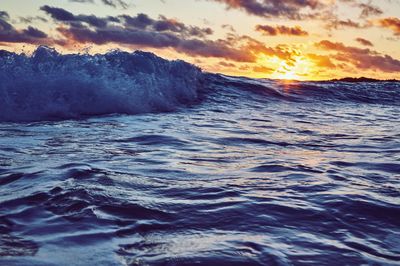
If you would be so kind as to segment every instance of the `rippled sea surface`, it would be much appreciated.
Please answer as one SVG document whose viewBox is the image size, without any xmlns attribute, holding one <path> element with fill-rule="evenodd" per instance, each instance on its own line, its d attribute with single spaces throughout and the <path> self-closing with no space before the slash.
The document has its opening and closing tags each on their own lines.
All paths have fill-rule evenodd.
<svg viewBox="0 0 400 266">
<path fill-rule="evenodd" d="M 0 265 L 400 265 L 400 128 L 399 85 L 383 84 L 304 83 L 295 85 L 279 85 L 275 82 L 223 77 L 211 77 L 213 84 L 197 103 L 164 113 L 98 116 L 69 120 L 29 122 L 0 122 Z M 398 94 L 385 95 L 388 90 Z M 322 89 L 331 92 L 318 94 Z"/>
</svg>

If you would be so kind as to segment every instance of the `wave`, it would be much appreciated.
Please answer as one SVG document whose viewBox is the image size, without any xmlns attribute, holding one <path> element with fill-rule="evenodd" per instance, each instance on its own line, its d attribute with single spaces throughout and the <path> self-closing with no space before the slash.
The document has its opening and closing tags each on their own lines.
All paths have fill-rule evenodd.
<svg viewBox="0 0 400 266">
<path fill-rule="evenodd" d="M 62 55 L 52 48 L 41 46 L 30 56 L 0 50 L 0 121 L 38 121 L 45 120 L 76 119 L 93 116 L 113 114 L 131 114 L 172 111 L 180 107 L 196 103 L 208 95 L 231 95 L 244 100 L 254 100 L 254 95 L 260 96 L 262 101 L 323 102 L 348 102 L 398 105 L 400 101 L 400 83 L 396 82 L 345 82 L 341 81 L 323 82 L 283 82 L 274 80 L 233 77 L 202 72 L 200 68 L 180 60 L 168 61 L 150 53 L 139 51 L 132 53 L 117 51 L 97 55 L 79 54 Z"/>
<path fill-rule="evenodd" d="M 197 101 L 203 75 L 200 69 L 183 61 L 168 61 L 158 57 L 153 54 L 139 51 L 132 53 L 117 51 L 95 55 L 81 54 L 63 55 L 51 48 L 41 46 L 30 56 L 0 50 L 0 121 L 24 121 L 55 120 L 117 113 L 122 114 L 133 114 L 149 112 L 171 111 L 182 105 L 190 104 Z"/>
<path fill-rule="evenodd" d="M 261 96 L 265 99 L 274 101 L 278 100 L 282 100 L 294 102 L 334 102 L 332 103 L 345 102 L 364 103 L 369 104 L 400 105 L 400 82 L 396 81 L 380 82 L 361 82 L 331 81 L 286 81 L 263 79 L 254 79 L 242 77 L 233 77 L 222 75 L 213 75 L 211 78 L 213 84 L 219 89 L 238 90 Z"/>
</svg>

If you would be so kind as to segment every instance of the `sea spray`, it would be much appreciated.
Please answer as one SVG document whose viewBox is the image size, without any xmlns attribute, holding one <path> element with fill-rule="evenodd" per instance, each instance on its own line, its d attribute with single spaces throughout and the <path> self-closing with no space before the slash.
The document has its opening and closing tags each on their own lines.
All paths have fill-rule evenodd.
<svg viewBox="0 0 400 266">
<path fill-rule="evenodd" d="M 30 56 L 0 51 L 0 121 L 33 121 L 50 119 L 55 120 L 116 113 L 123 114 L 132 114 L 175 110 L 178 106 L 192 103 L 198 99 L 198 91 L 203 74 L 199 68 L 182 61 L 168 61 L 149 53 L 139 51 L 132 53 L 117 51 L 96 55 L 80 54 L 63 55 L 51 48 L 41 46 Z"/>
</svg>

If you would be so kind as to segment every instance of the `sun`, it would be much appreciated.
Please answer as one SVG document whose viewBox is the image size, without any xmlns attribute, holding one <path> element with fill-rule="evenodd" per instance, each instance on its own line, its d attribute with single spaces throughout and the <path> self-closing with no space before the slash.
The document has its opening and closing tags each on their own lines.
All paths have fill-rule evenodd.
<svg viewBox="0 0 400 266">
<path fill-rule="evenodd" d="M 310 76 L 312 64 L 309 60 L 303 56 L 298 56 L 294 58 L 292 62 L 289 62 L 285 60 L 280 61 L 279 65 L 276 69 L 274 73 L 271 74 L 271 78 L 275 79 L 290 80 L 304 80 L 309 78 Z"/>
<path fill-rule="evenodd" d="M 315 65 L 312 60 L 305 56 L 299 52 L 297 52 L 297 55 L 293 54 L 287 58 L 282 58 L 275 56 L 270 56 L 262 54 L 258 57 L 257 63 L 258 65 L 257 70 L 254 74 L 255 77 L 267 77 L 271 79 L 293 81 L 297 80 L 301 81 L 308 80 L 315 80 L 315 76 L 316 70 Z"/>
<path fill-rule="evenodd" d="M 277 70 L 277 72 L 274 76 L 275 79 L 292 80 L 298 80 L 302 78 L 293 70 L 287 71 L 285 71 Z"/>
</svg>

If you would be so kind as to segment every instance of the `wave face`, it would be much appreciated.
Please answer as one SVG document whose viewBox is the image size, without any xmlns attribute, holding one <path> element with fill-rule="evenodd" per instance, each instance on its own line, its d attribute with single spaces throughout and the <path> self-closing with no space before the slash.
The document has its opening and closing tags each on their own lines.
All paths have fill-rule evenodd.
<svg viewBox="0 0 400 266">
<path fill-rule="evenodd" d="M 400 82 L 393 81 L 383 82 L 351 82 L 333 81 L 311 82 L 302 82 L 300 81 L 286 82 L 263 79 L 253 79 L 241 77 L 232 77 L 220 75 L 214 75 L 210 77 L 210 84 L 226 92 L 226 90 L 238 90 L 266 97 L 263 100 L 270 101 L 275 101 L 280 100 L 296 102 L 315 102 L 338 103 L 342 102 L 374 104 L 393 105 L 400 105 Z"/>
<path fill-rule="evenodd" d="M 129 53 L 118 51 L 111 52 L 104 55 L 61 55 L 53 49 L 45 47 L 39 47 L 32 56 L 20 55 L 0 50 L 0 121 L 24 121 L 55 120 L 118 113 L 132 114 L 175 110 L 178 106 L 195 102 L 198 96 L 198 90 L 202 74 L 200 69 L 182 61 L 174 61 L 170 62 L 162 59 L 150 53 L 141 52 Z"/>
<path fill-rule="evenodd" d="M 85 54 L 61 55 L 51 48 L 39 47 L 31 56 L 21 55 L 0 50 L 0 121 L 26 121 L 59 120 L 72 118 L 79 119 L 92 116 L 115 114 L 133 114 L 172 111 L 180 107 L 197 103 L 209 94 L 230 95 L 235 94 L 239 97 L 250 98 L 257 94 L 264 102 L 275 101 L 312 102 L 320 101 L 329 102 L 348 102 L 398 105 L 400 101 L 400 86 L 398 82 L 374 83 L 320 82 L 301 82 L 283 83 L 278 81 L 235 77 L 202 73 L 200 69 L 182 61 L 167 61 L 152 54 L 138 51 L 133 53 L 117 51 L 92 56 Z"/>
</svg>

